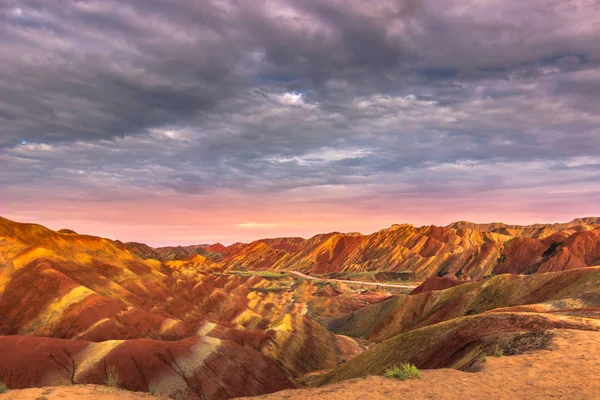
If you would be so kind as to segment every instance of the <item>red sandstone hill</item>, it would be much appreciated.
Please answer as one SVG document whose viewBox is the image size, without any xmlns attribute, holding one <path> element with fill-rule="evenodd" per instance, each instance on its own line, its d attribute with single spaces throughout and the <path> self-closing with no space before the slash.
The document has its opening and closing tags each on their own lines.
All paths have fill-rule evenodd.
<svg viewBox="0 0 600 400">
<path fill-rule="evenodd" d="M 216 262 L 225 270 L 249 269 L 296 270 L 313 273 L 326 273 L 340 271 L 381 271 L 410 272 L 423 279 L 434 276 L 465 280 L 479 279 L 496 274 L 508 273 L 527 274 L 578 268 L 600 264 L 600 218 L 577 218 L 569 223 L 557 224 L 539 224 L 527 226 L 459 222 L 443 227 L 430 226 L 416 227 L 407 224 L 395 225 L 370 235 L 337 233 L 321 234 L 308 239 L 292 238 L 262 239 L 247 244 L 239 243 L 226 247 L 218 244 L 213 246 L 170 247 L 155 249 L 158 254 L 137 250 L 137 244 L 128 247 L 144 258 L 156 258 L 162 260 L 184 259 L 199 253 Z"/>
<path fill-rule="evenodd" d="M 461 221 L 450 224 L 446 227 L 457 229 L 462 228 L 471 228 L 483 232 L 494 232 L 514 236 L 534 238 L 542 239 L 558 232 L 570 230 L 572 232 L 585 231 L 600 226 L 600 217 L 588 217 L 584 218 L 578 218 L 566 223 L 541 224 L 525 225 L 509 225 L 501 223 L 478 224 L 465 221 Z"/>
<path fill-rule="evenodd" d="M 575 220 L 570 223 L 544 226 L 514 227 L 503 233 L 498 233 L 498 226 L 492 225 L 487 232 L 484 227 L 458 223 L 449 227 L 426 226 L 418 228 L 411 225 L 396 225 L 370 235 L 333 233 L 316 236 L 310 239 L 290 238 L 260 240 L 245 245 L 237 244 L 223 250 L 220 262 L 224 269 L 255 269 L 298 270 L 314 273 L 324 273 L 338 271 L 379 271 L 412 272 L 423 278 L 441 276 L 457 279 L 478 279 L 495 274 L 549 272 L 600 264 L 600 230 L 597 219 L 588 218 Z M 541 235 L 542 231 L 549 235 Z"/>
</svg>

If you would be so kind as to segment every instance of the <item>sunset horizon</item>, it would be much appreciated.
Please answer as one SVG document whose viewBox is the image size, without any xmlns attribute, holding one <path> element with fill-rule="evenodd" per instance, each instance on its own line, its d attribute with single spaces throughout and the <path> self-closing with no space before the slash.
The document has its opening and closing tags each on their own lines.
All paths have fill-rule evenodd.
<svg viewBox="0 0 600 400">
<path fill-rule="evenodd" d="M 251 221 L 233 225 L 232 229 L 236 229 L 243 233 L 248 232 L 247 236 L 221 235 L 221 239 L 210 239 L 219 236 L 209 234 L 194 234 L 194 228 L 190 227 L 190 236 L 185 235 L 169 234 L 167 239 L 161 240 L 152 239 L 152 235 L 139 234 L 125 230 L 123 234 L 118 233 L 127 226 L 116 223 L 108 224 L 104 231 L 101 224 L 96 223 L 92 225 L 97 231 L 91 231 L 89 222 L 83 221 L 51 221 L 47 223 L 40 219 L 16 218 L 9 215 L 0 215 L 0 218 L 5 218 L 16 222 L 37 224 L 57 231 L 62 230 L 71 230 L 83 235 L 91 235 L 124 242 L 142 243 L 155 248 L 183 246 L 220 244 L 227 246 L 238 243 L 249 243 L 263 239 L 296 238 L 309 239 L 317 235 L 335 233 L 349 234 L 356 233 L 367 236 L 389 228 L 395 225 L 411 225 L 417 228 L 432 226 L 444 227 L 459 222 L 466 222 L 474 224 L 500 224 L 520 226 L 559 224 L 567 223 L 577 219 L 593 218 L 597 217 L 591 214 L 574 216 L 570 218 L 550 220 L 526 220 L 519 222 L 504 219 L 492 220 L 455 219 L 439 223 L 415 223 L 407 221 L 384 222 L 380 225 L 370 228 L 372 221 L 363 225 L 365 229 L 352 229 L 352 225 L 339 225 L 349 227 L 345 229 L 330 229 L 324 224 L 306 224 L 302 227 L 303 223 L 278 223 L 266 222 L 262 223 Z M 146 225 L 135 229 L 146 230 L 152 228 L 169 231 L 181 227 L 166 225 Z M 197 232 L 204 232 L 200 228 Z M 173 238 L 180 238 L 179 242 Z M 319 229 L 320 225 L 324 229 Z"/>
</svg>

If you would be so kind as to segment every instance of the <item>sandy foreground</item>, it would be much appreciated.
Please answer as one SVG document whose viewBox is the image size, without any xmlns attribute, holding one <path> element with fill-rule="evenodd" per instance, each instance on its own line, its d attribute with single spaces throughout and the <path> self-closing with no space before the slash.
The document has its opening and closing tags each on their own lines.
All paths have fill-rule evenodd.
<svg viewBox="0 0 600 400">
<path fill-rule="evenodd" d="M 312 389 L 288 390 L 251 398 L 266 400 L 284 399 L 297 400 L 337 400 L 370 399 L 376 400 L 393 399 L 556 399 L 574 400 L 600 399 L 600 332 L 557 330 L 549 349 L 516 356 L 504 357 L 489 356 L 482 371 L 475 373 L 467 373 L 451 369 L 423 370 L 421 379 L 401 382 L 376 376 L 348 381 Z M 122 400 L 165 399 L 166 397 L 131 392 L 95 385 L 68 386 L 11 390 L 0 396 L 0 400 L 89 400 L 102 400 L 117 399 Z"/>
<path fill-rule="evenodd" d="M 153 396 L 149 394 L 134 392 L 106 387 L 99 385 L 76 385 L 72 386 L 65 386 L 36 388 L 17 390 L 10 390 L 6 393 L 0 396 L 1 400 L 91 400 L 112 400 L 116 399 L 121 400 L 141 400 L 145 399 L 164 400 L 168 398 L 164 396 Z"/>
<path fill-rule="evenodd" d="M 341 400 L 364 399 L 382 400 L 387 399 L 511 399 L 560 399 L 571 400 L 600 399 L 600 332 L 557 330 L 549 349 L 508 357 L 497 357 L 489 356 L 482 371 L 475 373 L 468 373 L 450 369 L 423 370 L 421 379 L 401 382 L 377 376 L 347 381 L 314 389 L 286 390 L 268 395 L 251 398 L 265 400 L 285 399 L 296 400 Z"/>
</svg>

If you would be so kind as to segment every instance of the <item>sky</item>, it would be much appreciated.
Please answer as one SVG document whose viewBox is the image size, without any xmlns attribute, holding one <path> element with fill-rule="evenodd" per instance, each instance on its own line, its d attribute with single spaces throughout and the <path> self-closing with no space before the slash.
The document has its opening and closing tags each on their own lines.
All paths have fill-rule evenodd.
<svg viewBox="0 0 600 400">
<path fill-rule="evenodd" d="M 444 225 L 457 220 L 518 223 L 566 221 L 583 216 L 600 215 L 600 0 L 421 0 L 270 0 L 17 1 L 0 0 L 0 215 L 17 221 L 40 223 L 54 229 L 69 228 L 79 232 L 158 245 L 248 241 L 262 237 L 303 236 L 333 231 L 370 233 L 396 223 Z"/>
</svg>

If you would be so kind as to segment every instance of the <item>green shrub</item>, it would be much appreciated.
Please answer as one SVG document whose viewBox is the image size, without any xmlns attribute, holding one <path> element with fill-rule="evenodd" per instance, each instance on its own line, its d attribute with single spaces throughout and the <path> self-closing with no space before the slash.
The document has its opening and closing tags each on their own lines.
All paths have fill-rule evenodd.
<svg viewBox="0 0 600 400">
<path fill-rule="evenodd" d="M 2 381 L 0 381 L 0 394 L 6 393 L 8 389 L 6 384 Z"/>
<path fill-rule="evenodd" d="M 155 387 L 151 386 L 149 388 L 149 394 L 153 396 L 157 396 L 158 395 L 158 391 Z"/>
<path fill-rule="evenodd" d="M 113 366 L 108 366 L 106 369 L 107 380 L 106 381 L 107 386 L 112 387 L 117 387 L 119 382 L 119 379 L 118 374 L 115 367 Z"/>
<path fill-rule="evenodd" d="M 418 368 L 414 365 L 409 363 L 404 363 L 399 366 L 395 365 L 385 371 L 385 376 L 388 378 L 401 380 L 403 381 L 409 379 L 420 379 L 420 372 Z"/>
<path fill-rule="evenodd" d="M 498 346 L 497 345 L 494 352 L 494 356 L 496 357 L 500 357 L 504 356 L 504 353 L 502 349 Z"/>
<path fill-rule="evenodd" d="M 483 362 L 481 363 L 486 363 L 487 361 L 487 357 L 485 356 L 483 356 L 481 360 Z"/>
</svg>

